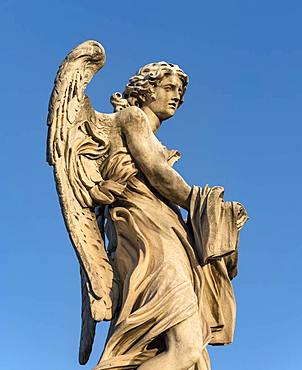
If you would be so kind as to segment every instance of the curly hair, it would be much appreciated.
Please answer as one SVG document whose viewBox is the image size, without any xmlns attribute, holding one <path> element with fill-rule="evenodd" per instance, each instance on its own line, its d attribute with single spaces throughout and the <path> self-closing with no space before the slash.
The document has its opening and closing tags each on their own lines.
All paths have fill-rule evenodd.
<svg viewBox="0 0 302 370">
<path fill-rule="evenodd" d="M 114 93 L 111 97 L 110 101 L 114 108 L 114 111 L 118 111 L 130 106 L 136 106 L 141 107 L 146 100 L 150 98 L 152 99 L 154 95 L 154 90 L 164 77 L 169 75 L 176 74 L 183 84 L 182 94 L 178 106 L 180 106 L 183 102 L 183 97 L 188 84 L 188 77 L 178 65 L 173 64 L 162 61 L 163 62 L 151 63 L 146 65 L 139 69 L 136 75 L 130 78 L 123 93 Z"/>
</svg>

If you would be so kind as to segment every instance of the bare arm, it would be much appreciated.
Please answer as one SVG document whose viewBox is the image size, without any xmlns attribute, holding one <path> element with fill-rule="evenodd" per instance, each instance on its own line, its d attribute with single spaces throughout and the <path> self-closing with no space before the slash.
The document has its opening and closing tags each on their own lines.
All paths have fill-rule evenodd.
<svg viewBox="0 0 302 370">
<path fill-rule="evenodd" d="M 139 168 L 145 175 L 154 188 L 158 190 L 161 195 L 185 209 L 189 209 L 189 199 L 191 188 L 184 180 L 167 162 L 162 146 L 151 130 L 147 116 L 139 108 L 131 107 L 121 112 L 122 132 L 125 136 L 127 145 Z"/>
</svg>

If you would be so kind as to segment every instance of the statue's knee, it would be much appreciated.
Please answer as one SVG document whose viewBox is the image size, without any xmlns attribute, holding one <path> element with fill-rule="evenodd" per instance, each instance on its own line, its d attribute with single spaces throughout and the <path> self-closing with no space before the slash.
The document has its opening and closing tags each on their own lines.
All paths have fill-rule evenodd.
<svg viewBox="0 0 302 370">
<path fill-rule="evenodd" d="M 188 343 L 190 344 L 186 344 L 180 353 L 182 353 L 184 356 L 184 361 L 183 368 L 186 369 L 190 368 L 192 366 L 198 362 L 202 355 L 202 347 L 201 343 L 196 344 Z"/>
<path fill-rule="evenodd" d="M 192 338 L 184 337 L 177 341 L 175 347 L 175 356 L 179 365 L 179 369 L 187 370 L 188 369 L 198 362 L 202 355 L 202 341 L 201 337 L 199 338 Z"/>
<path fill-rule="evenodd" d="M 203 345 L 201 326 L 198 317 L 195 316 L 190 318 L 176 326 L 171 329 L 168 335 L 168 345 L 170 354 L 177 360 L 177 369 L 182 370 L 186 370 L 193 366 L 197 362 L 198 362 L 202 355 Z"/>
</svg>

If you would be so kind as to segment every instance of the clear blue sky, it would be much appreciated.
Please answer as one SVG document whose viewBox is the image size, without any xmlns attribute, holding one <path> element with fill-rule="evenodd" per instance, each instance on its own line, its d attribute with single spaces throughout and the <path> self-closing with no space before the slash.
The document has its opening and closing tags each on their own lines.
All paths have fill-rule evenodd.
<svg viewBox="0 0 302 370">
<path fill-rule="evenodd" d="M 87 90 L 97 110 L 110 112 L 109 96 L 112 92 L 122 90 L 127 80 L 140 66 L 149 62 L 164 60 L 179 64 L 191 78 L 184 104 L 174 118 L 164 123 L 160 133 L 161 140 L 167 147 L 179 149 L 184 156 L 176 167 L 190 184 L 224 185 L 226 199 L 242 201 L 249 213 L 251 219 L 241 234 L 239 274 L 234 283 L 237 300 L 238 314 L 235 342 L 231 346 L 210 348 L 213 370 L 296 370 L 302 368 L 301 349 L 302 314 L 301 281 L 302 240 L 301 235 L 301 201 L 302 43 L 302 4 L 300 0 L 158 1 L 95 1 L 24 1 L 2 0 L 0 7 L 1 53 L 1 197 L 1 219 L 0 370 L 61 370 L 92 369 L 101 353 L 107 325 L 99 325 L 91 361 L 83 368 L 77 362 L 80 322 L 80 294 L 78 264 L 66 232 L 60 212 L 51 169 L 45 160 L 46 121 L 48 100 L 59 63 L 70 49 L 87 39 L 96 39 L 106 47 L 108 62 Z"/>
</svg>

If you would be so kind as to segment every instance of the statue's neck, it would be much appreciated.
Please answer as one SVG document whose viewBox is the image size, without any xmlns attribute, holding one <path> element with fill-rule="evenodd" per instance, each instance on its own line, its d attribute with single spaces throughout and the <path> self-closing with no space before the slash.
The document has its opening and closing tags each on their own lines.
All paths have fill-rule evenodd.
<svg viewBox="0 0 302 370">
<path fill-rule="evenodd" d="M 148 118 L 149 123 L 153 133 L 156 133 L 160 127 L 161 123 L 161 122 L 159 119 L 152 110 L 148 107 L 143 107 L 141 108 L 147 116 Z"/>
</svg>

